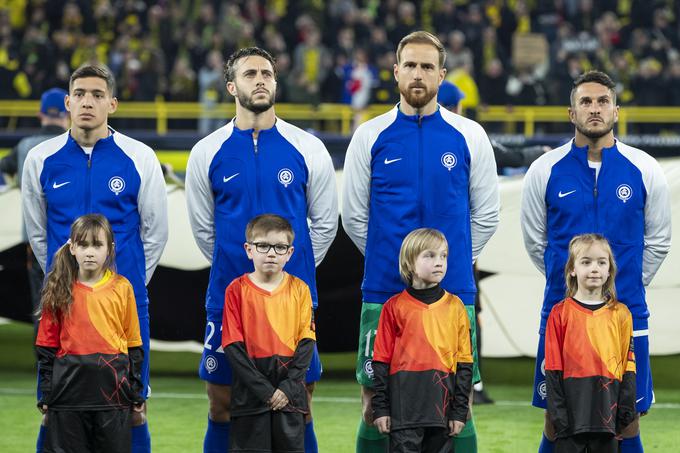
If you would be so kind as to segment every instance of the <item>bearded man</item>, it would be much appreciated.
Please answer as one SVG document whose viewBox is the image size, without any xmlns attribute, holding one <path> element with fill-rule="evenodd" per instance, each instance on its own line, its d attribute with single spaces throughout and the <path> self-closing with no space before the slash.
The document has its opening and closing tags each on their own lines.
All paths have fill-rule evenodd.
<svg viewBox="0 0 680 453">
<path fill-rule="evenodd" d="M 400 279 L 398 258 L 402 241 L 409 232 L 420 227 L 436 228 L 444 234 L 449 244 L 448 270 L 440 288 L 458 296 L 466 306 L 474 333 L 474 306 L 476 290 L 472 264 L 495 231 L 498 223 L 499 197 L 494 153 L 486 133 L 478 123 L 451 112 L 437 104 L 437 91 L 446 74 L 444 47 L 436 37 L 426 31 L 416 31 L 404 37 L 398 45 L 393 73 L 400 92 L 400 103 L 388 112 L 361 125 L 354 134 L 348 149 L 344 166 L 342 221 L 345 231 L 365 257 L 362 293 L 363 298 L 356 374 L 358 383 L 362 386 L 362 420 L 359 428 L 356 452 L 385 452 L 387 439 L 374 428 L 371 401 L 373 394 L 373 344 L 383 304 L 392 296 L 404 290 L 406 284 Z M 464 430 L 455 437 L 455 451 L 476 452 L 476 437 L 473 421 L 469 419 Z M 480 380 L 476 368 L 473 372 L 473 383 Z"/>
<path fill-rule="evenodd" d="M 235 98 L 236 117 L 227 124 L 198 142 L 191 151 L 186 171 L 186 194 L 189 217 L 194 237 L 201 251 L 212 264 L 206 298 L 207 321 L 203 354 L 198 373 L 206 383 L 210 405 L 207 431 L 204 442 L 204 453 L 228 451 L 230 435 L 232 370 L 221 346 L 223 310 L 226 288 L 232 280 L 254 269 L 244 250 L 246 224 L 255 216 L 267 213 L 280 215 L 290 221 L 295 233 L 295 252 L 286 267 L 287 272 L 303 280 L 310 288 L 315 309 L 318 303 L 315 276 L 315 269 L 323 259 L 336 234 L 338 221 L 337 194 L 335 184 L 335 173 L 330 155 L 320 139 L 276 117 L 274 109 L 277 82 L 275 61 L 269 53 L 257 47 L 239 49 L 228 58 L 224 71 L 227 91 Z M 316 348 L 306 380 L 309 397 L 321 374 L 321 365 Z M 311 414 L 306 417 L 305 452 L 317 452 Z"/>
</svg>

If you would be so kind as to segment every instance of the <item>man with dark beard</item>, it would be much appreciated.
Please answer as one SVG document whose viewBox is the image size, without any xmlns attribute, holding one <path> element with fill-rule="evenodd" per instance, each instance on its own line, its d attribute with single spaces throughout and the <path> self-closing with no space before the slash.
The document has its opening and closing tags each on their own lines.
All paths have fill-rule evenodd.
<svg viewBox="0 0 680 453">
<path fill-rule="evenodd" d="M 386 365 L 372 361 L 374 339 L 383 304 L 393 295 L 403 291 L 405 284 L 400 278 L 398 265 L 400 246 L 405 236 L 414 229 L 425 227 L 435 228 L 443 232 L 450 246 L 447 275 L 429 296 L 436 295 L 442 289 L 454 294 L 464 302 L 473 326 L 476 288 L 474 283 L 473 262 L 495 230 L 498 222 L 499 198 L 494 154 L 487 135 L 479 124 L 440 107 L 437 103 L 437 91 L 446 73 L 444 66 L 445 52 L 441 42 L 430 33 L 419 31 L 405 36 L 398 45 L 393 73 L 400 92 L 400 103 L 390 111 L 361 125 L 354 134 L 348 149 L 344 166 L 342 221 L 346 232 L 365 257 L 364 276 L 362 287 L 363 299 L 356 376 L 362 387 L 362 419 L 358 433 L 356 452 L 385 452 L 387 439 L 372 426 L 373 367 Z M 470 419 L 455 441 L 456 451 L 477 452 L 474 425 Z"/>
<path fill-rule="evenodd" d="M 521 218 L 525 246 L 535 265 L 546 277 L 535 374 L 533 405 L 546 409 L 546 381 L 544 355 L 545 327 L 552 307 L 565 297 L 564 269 L 567 259 L 569 242 L 576 234 L 599 233 L 607 238 L 612 247 L 619 271 L 615 282 L 618 299 L 628 307 L 633 316 L 634 346 L 636 361 L 637 413 L 646 414 L 653 400 L 652 382 L 649 361 L 648 322 L 649 313 L 645 298 L 645 289 L 661 265 L 670 247 L 671 228 L 670 203 L 668 184 L 658 162 L 646 153 L 616 140 L 612 129 L 619 118 L 614 84 L 610 77 L 600 71 L 590 71 L 575 80 L 570 98 L 569 119 L 576 129 L 574 140 L 538 158 L 526 174 L 522 199 Z M 642 452 L 638 419 L 617 433 L 623 436 L 620 447 L 622 453 Z M 564 436 L 564 429 L 557 432 L 546 412 L 544 436 L 538 453 L 553 452 L 555 438 Z"/>
<path fill-rule="evenodd" d="M 232 371 L 221 346 L 222 317 L 226 287 L 236 278 L 254 269 L 244 250 L 246 224 L 255 216 L 267 213 L 280 215 L 290 222 L 295 232 L 294 246 L 296 251 L 286 266 L 286 271 L 304 281 L 310 288 L 315 309 L 317 305 L 315 268 L 323 259 L 337 232 L 338 212 L 334 169 L 330 155 L 319 139 L 275 116 L 274 105 L 277 84 L 275 62 L 270 53 L 255 47 L 240 49 L 229 57 L 224 70 L 227 90 L 235 98 L 236 117 L 227 124 L 198 142 L 191 151 L 186 174 L 186 195 L 190 221 L 195 239 L 202 252 L 212 264 L 206 299 L 207 322 L 204 347 L 198 375 L 206 382 L 210 404 L 208 426 L 204 442 L 204 452 L 228 452 L 229 442 Z M 320 377 L 321 366 L 316 349 L 307 376 L 309 395 Z M 310 415 L 306 417 L 305 452 L 317 452 L 316 440 Z"/>
</svg>

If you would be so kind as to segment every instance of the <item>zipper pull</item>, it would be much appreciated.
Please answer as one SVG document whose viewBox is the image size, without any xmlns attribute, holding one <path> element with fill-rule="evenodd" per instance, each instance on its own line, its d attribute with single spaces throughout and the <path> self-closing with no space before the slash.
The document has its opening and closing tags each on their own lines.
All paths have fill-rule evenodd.
<svg viewBox="0 0 680 453">
<path fill-rule="evenodd" d="M 594 197 L 596 197 L 598 196 L 598 191 L 597 186 L 594 186 L 594 191 L 593 189 Z"/>
<path fill-rule="evenodd" d="M 89 170 L 91 167 L 91 158 L 92 158 L 91 154 L 89 154 L 88 159 L 88 163 L 87 165 Z"/>
</svg>

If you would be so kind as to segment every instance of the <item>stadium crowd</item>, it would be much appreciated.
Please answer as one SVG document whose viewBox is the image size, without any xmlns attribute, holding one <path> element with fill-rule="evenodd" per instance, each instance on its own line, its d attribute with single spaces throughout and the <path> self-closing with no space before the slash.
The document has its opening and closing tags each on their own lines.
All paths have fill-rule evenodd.
<svg viewBox="0 0 680 453">
<path fill-rule="evenodd" d="M 69 74 L 83 62 L 105 62 L 115 73 L 119 87 L 118 98 L 125 101 L 198 101 L 210 105 L 226 98 L 222 74 L 223 58 L 241 46 L 257 45 L 267 49 L 276 57 L 279 74 L 278 101 L 298 103 L 341 102 L 360 108 L 369 103 L 393 103 L 399 100 L 392 74 L 396 42 L 410 31 L 422 28 L 433 30 L 447 46 L 449 78 L 465 92 L 464 108 L 475 108 L 479 105 L 545 105 L 565 103 L 574 78 L 586 70 L 597 67 L 614 76 L 621 105 L 680 105 L 679 1 L 667 0 L 432 0 L 424 2 L 355 0 L 298 1 L 278 0 L 197 1 L 137 0 L 17 0 L 0 3 L 0 99 L 37 99 L 46 88 L 67 86 Z M 540 64 L 519 64 L 513 54 L 513 37 L 527 32 L 545 36 L 548 58 Z"/>
</svg>

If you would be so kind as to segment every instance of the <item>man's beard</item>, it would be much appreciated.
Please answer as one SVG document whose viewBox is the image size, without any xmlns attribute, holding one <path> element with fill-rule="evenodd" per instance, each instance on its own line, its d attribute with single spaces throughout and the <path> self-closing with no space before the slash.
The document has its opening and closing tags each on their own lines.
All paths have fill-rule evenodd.
<svg viewBox="0 0 680 453">
<path fill-rule="evenodd" d="M 399 89 L 401 94 L 409 105 L 415 109 L 420 109 L 426 105 L 436 96 L 437 92 L 428 90 L 424 84 L 420 83 L 412 83 L 404 90 Z M 420 88 L 424 91 L 420 94 L 416 94 L 411 90 L 416 87 Z"/>
<path fill-rule="evenodd" d="M 237 97 L 241 106 L 250 111 L 256 114 L 262 113 L 270 109 L 274 105 L 274 101 L 275 93 L 269 93 L 269 98 L 265 100 L 264 99 L 256 103 L 253 100 L 254 95 L 250 96 L 243 92 L 237 88 Z"/>
<path fill-rule="evenodd" d="M 603 128 L 597 129 L 591 129 L 587 128 L 587 124 L 585 125 L 576 124 L 576 129 L 583 135 L 588 138 L 592 140 L 596 140 L 608 134 L 612 131 L 614 126 L 614 121 L 608 124 L 604 123 Z"/>
</svg>

